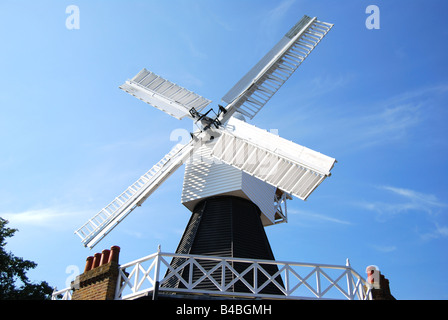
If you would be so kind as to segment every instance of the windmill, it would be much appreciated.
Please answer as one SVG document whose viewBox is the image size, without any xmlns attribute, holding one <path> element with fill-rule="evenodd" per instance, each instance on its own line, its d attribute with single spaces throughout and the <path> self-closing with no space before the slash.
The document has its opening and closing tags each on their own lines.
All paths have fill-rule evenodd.
<svg viewBox="0 0 448 320">
<path fill-rule="evenodd" d="M 287 222 L 286 201 L 294 196 L 305 201 L 330 173 L 336 160 L 282 138 L 270 132 L 258 128 L 246 122 L 254 117 L 294 72 L 334 25 L 305 16 L 223 97 L 216 113 L 213 109 L 203 112 L 211 101 L 163 78 L 145 69 L 141 70 L 135 77 L 121 85 L 120 89 L 178 119 L 190 118 L 199 128 L 191 134 L 191 139 L 186 145 L 178 144 L 162 159 L 128 188 L 75 232 L 82 240 L 84 246 L 92 248 L 129 214 L 138 207 L 172 174 L 185 163 L 185 170 L 181 202 L 193 213 L 180 241 L 177 252 L 209 255 L 267 259 L 273 260 L 273 255 L 264 230 L 265 226 Z"/>
</svg>

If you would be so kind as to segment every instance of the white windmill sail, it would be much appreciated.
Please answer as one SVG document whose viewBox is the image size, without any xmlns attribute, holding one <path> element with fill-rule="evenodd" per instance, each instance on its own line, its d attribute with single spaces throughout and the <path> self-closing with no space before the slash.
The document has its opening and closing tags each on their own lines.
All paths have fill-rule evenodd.
<svg viewBox="0 0 448 320">
<path fill-rule="evenodd" d="M 289 78 L 332 27 L 334 25 L 327 23 L 318 21 L 317 19 L 304 16 L 240 81 L 221 99 L 228 104 L 227 111 L 222 120 L 223 124 L 236 110 L 251 120 L 278 90 Z"/>
<path fill-rule="evenodd" d="M 193 107 L 198 112 L 213 102 L 195 93 L 177 85 L 145 69 L 143 69 L 132 79 L 125 82 L 125 83 L 119 87 L 126 92 L 155 107 L 180 120 L 187 116 L 191 118 L 190 111 Z"/>
<path fill-rule="evenodd" d="M 130 213 L 138 206 L 140 206 L 151 194 L 189 158 L 195 146 L 196 143 L 193 139 L 189 144 L 185 145 L 178 144 L 161 160 L 120 195 L 77 230 L 74 232 L 82 239 L 82 243 L 87 247 L 92 248 Z"/>
<path fill-rule="evenodd" d="M 329 176 L 336 160 L 332 158 L 302 146 L 246 123 L 235 118 L 231 118 L 227 125 L 227 129 L 222 131 L 221 136 L 212 150 L 211 155 L 226 163 L 301 199 L 306 200 L 309 196 L 325 178 Z"/>
</svg>

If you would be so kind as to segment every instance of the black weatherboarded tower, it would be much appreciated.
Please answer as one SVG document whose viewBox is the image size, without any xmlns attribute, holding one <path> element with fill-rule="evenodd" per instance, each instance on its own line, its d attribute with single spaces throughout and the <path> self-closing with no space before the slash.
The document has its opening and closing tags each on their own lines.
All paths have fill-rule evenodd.
<svg viewBox="0 0 448 320">
<path fill-rule="evenodd" d="M 180 242 L 176 253 L 183 254 L 216 256 L 221 257 L 242 258 L 266 260 L 275 260 L 260 218 L 260 211 L 257 206 L 248 200 L 233 196 L 210 197 L 200 202 L 195 208 Z M 269 294 L 281 294 L 280 290 L 271 283 L 264 288 L 260 293 Z M 249 292 L 249 288 L 238 280 L 232 287 L 233 292 Z M 250 263 L 240 262 L 233 262 L 232 267 L 239 273 L 246 269 Z M 199 288 L 205 290 L 217 290 L 216 286 L 209 280 L 201 282 Z M 278 272 L 277 265 L 261 265 L 271 276 Z M 259 270 L 257 276 L 257 286 L 261 286 L 268 278 Z M 216 265 L 216 261 L 211 260 L 207 262 L 201 262 L 201 266 L 208 271 Z M 166 287 L 182 287 L 181 281 L 173 277 Z M 194 266 L 193 275 L 193 281 L 199 279 L 204 273 Z M 243 277 L 253 287 L 254 275 L 252 270 Z M 174 258 L 171 264 L 174 268 L 180 266 L 185 259 L 181 258 Z M 236 276 L 227 269 L 225 278 L 228 285 Z M 185 280 L 188 276 L 190 271 L 188 266 L 181 272 Z M 220 267 L 211 275 L 216 278 L 222 271 Z M 280 276 L 275 280 L 282 285 L 282 280 Z"/>
</svg>

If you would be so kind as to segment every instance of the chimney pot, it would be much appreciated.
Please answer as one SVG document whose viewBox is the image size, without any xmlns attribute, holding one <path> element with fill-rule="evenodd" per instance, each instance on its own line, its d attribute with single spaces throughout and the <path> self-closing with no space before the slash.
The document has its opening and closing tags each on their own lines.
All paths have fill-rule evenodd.
<svg viewBox="0 0 448 320">
<path fill-rule="evenodd" d="M 119 257 L 120 247 L 116 246 L 112 246 L 110 250 L 109 261 L 109 262 L 113 261 L 117 263 L 118 263 L 119 259 Z"/>
<path fill-rule="evenodd" d="M 93 269 L 99 266 L 102 254 L 101 256 L 101 253 L 96 253 L 94 256 L 92 268 Z"/>
<path fill-rule="evenodd" d="M 94 258 L 93 256 L 89 256 L 88 258 L 87 256 L 85 267 L 84 272 L 91 270 L 92 268 Z"/>
<path fill-rule="evenodd" d="M 109 261 L 110 250 L 105 249 L 105 250 L 102 251 L 102 253 L 100 262 L 100 266 L 108 263 Z"/>
</svg>

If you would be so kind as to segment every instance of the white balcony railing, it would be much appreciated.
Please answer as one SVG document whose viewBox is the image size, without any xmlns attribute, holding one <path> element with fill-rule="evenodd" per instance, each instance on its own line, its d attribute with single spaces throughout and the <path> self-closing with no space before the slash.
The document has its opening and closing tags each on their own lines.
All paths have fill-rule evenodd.
<svg viewBox="0 0 448 320">
<path fill-rule="evenodd" d="M 371 300 L 370 288 L 365 279 L 352 269 L 348 261 L 345 265 L 334 265 L 234 258 L 165 253 L 159 252 L 120 266 L 118 282 L 115 300 L 130 300 L 145 296 L 157 294 L 192 294 L 242 298 L 277 299 L 332 299 Z M 53 297 L 64 295 L 64 299 L 71 299 L 70 288 L 53 293 Z M 266 293 L 265 289 L 269 287 L 276 293 Z M 237 283 L 239 289 L 235 291 Z"/>
<path fill-rule="evenodd" d="M 70 287 L 60 290 L 57 290 L 57 288 L 54 289 L 51 300 L 71 300 L 72 296 L 72 288 Z"/>
</svg>

